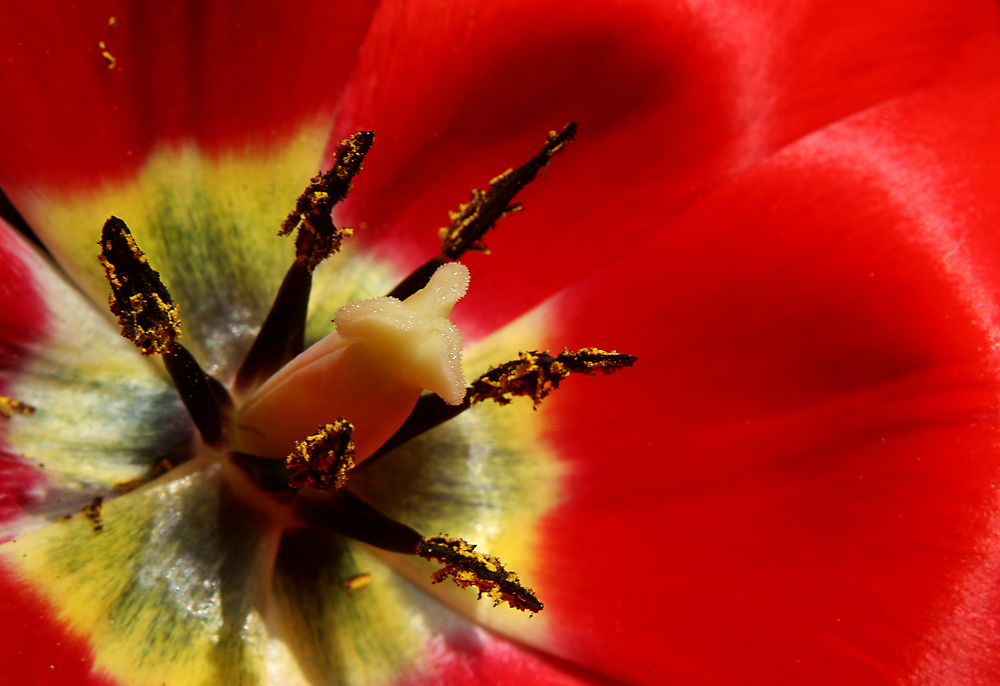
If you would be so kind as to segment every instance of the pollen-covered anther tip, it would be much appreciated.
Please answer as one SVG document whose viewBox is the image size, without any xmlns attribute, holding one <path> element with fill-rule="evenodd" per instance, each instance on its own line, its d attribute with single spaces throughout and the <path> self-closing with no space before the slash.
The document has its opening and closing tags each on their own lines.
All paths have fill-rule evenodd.
<svg viewBox="0 0 1000 686">
<path fill-rule="evenodd" d="M 370 131 L 361 131 L 342 140 L 335 153 L 332 168 L 314 177 L 298 199 L 295 208 L 284 221 L 278 234 L 284 236 L 296 230 L 296 256 L 311 273 L 320 262 L 341 249 L 343 239 L 353 235 L 353 230 L 335 226 L 331 214 L 334 206 L 345 198 L 350 190 L 353 177 L 360 172 L 364 158 L 373 144 L 374 134 Z"/>
<path fill-rule="evenodd" d="M 19 400 L 5 396 L 0 396 L 0 416 L 9 419 L 16 413 L 24 415 L 31 415 L 35 413 L 36 408 Z"/>
<path fill-rule="evenodd" d="M 470 389 L 470 402 L 475 404 L 489 399 L 506 406 L 516 396 L 530 396 L 536 406 L 555 389 L 559 387 L 560 382 L 573 374 L 593 375 L 598 371 L 608 374 L 633 365 L 637 357 L 612 351 L 608 352 L 595 348 L 583 348 L 574 352 L 567 349 L 555 357 L 546 352 L 531 351 L 519 353 L 518 358 L 494 367 L 473 382 Z"/>
<path fill-rule="evenodd" d="M 105 269 L 106 277 L 112 289 L 109 304 L 111 312 L 117 316 L 124 337 L 132 341 L 144 355 L 161 354 L 172 351 L 181 332 L 177 306 L 173 302 L 159 275 L 148 263 L 144 254 L 138 247 L 124 221 L 112 216 L 106 222 L 102 231 L 100 260 Z"/>
<path fill-rule="evenodd" d="M 354 467 L 354 444 L 351 438 L 353 431 L 353 424 L 340 417 L 335 422 L 319 427 L 318 432 L 296 443 L 294 451 L 286 458 L 286 465 L 291 473 L 288 486 L 297 489 L 309 486 L 324 490 L 337 490 L 345 484 L 349 473 Z"/>
<path fill-rule="evenodd" d="M 577 128 L 576 123 L 570 123 L 559 132 L 551 131 L 541 151 L 519 167 L 507 169 L 490 180 L 488 190 L 473 189 L 469 202 L 461 204 L 458 210 L 449 212 L 449 225 L 440 229 L 439 233 L 442 243 L 442 253 L 451 259 L 457 260 L 467 251 L 489 252 L 483 241 L 484 235 L 493 228 L 499 220 L 521 210 L 521 204 L 514 201 L 515 196 L 528 184 L 534 180 L 540 171 L 545 169 L 555 155 L 563 150 L 575 137 Z"/>
<path fill-rule="evenodd" d="M 364 346 L 388 369 L 393 369 L 397 376 L 416 386 L 436 393 L 449 404 L 458 406 L 463 400 L 466 392 L 462 364 L 463 340 L 458 328 L 447 319 L 456 303 L 468 291 L 469 273 L 466 267 L 458 263 L 448 263 L 437 269 L 426 286 L 403 301 L 389 297 L 376 298 L 351 304 L 338 311 L 335 321 L 338 334 L 346 340 Z"/>
<path fill-rule="evenodd" d="M 103 514 L 102 510 L 104 497 L 99 496 L 95 496 L 89 504 L 82 509 L 82 511 L 86 518 L 91 521 L 93 533 L 100 533 L 103 529 Z"/>
<path fill-rule="evenodd" d="M 418 546 L 417 554 L 429 560 L 435 560 L 444 566 L 432 576 L 432 583 L 439 583 L 450 576 L 462 588 L 473 586 L 478 589 L 480 599 L 484 593 L 493 599 L 495 607 L 504 601 L 513 608 L 534 614 L 542 610 L 543 605 L 531 589 L 521 583 L 516 573 L 508 571 L 496 557 L 476 551 L 476 546 L 461 539 L 442 536 L 426 537 Z"/>
</svg>

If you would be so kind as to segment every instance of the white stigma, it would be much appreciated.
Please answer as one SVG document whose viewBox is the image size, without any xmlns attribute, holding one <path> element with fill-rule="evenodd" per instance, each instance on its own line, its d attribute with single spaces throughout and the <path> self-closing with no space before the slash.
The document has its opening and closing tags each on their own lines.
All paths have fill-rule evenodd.
<svg viewBox="0 0 1000 686">
<path fill-rule="evenodd" d="M 382 364 L 394 369 L 400 377 L 419 387 L 436 393 L 451 405 L 461 404 L 466 392 L 462 363 L 463 339 L 457 327 L 448 320 L 453 307 L 467 292 L 470 278 L 468 268 L 458 263 L 450 263 L 437 268 L 427 286 L 403 301 L 387 296 L 353 303 L 340 309 L 334 320 L 338 334 L 349 343 L 364 345 Z"/>
<path fill-rule="evenodd" d="M 404 422 L 424 388 L 438 394 L 452 406 L 462 403 L 466 390 L 462 366 L 463 339 L 456 326 L 447 319 L 456 303 L 468 291 L 469 271 L 463 264 L 451 263 L 439 267 L 426 286 L 403 301 L 388 296 L 353 303 L 340 309 L 334 319 L 337 330 L 310 347 L 276 373 L 246 400 L 235 424 L 238 450 L 263 457 L 285 458 L 292 450 L 296 442 L 315 432 L 318 427 L 342 417 L 354 425 L 355 460 L 359 462 L 379 448 Z"/>
</svg>

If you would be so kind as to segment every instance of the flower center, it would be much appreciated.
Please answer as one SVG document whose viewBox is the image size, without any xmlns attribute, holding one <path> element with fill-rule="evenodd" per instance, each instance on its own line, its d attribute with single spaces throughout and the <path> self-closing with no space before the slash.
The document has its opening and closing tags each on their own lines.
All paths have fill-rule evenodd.
<svg viewBox="0 0 1000 686">
<path fill-rule="evenodd" d="M 529 395 L 536 404 L 571 373 L 609 372 L 633 364 L 635 357 L 590 348 L 556 355 L 531 351 L 482 375 L 467 388 L 462 367 L 462 335 L 447 317 L 469 286 L 469 270 L 457 261 L 467 250 L 486 251 L 481 239 L 501 218 L 521 208 L 512 199 L 575 136 L 575 124 L 551 133 L 541 151 L 521 167 L 504 171 L 451 215 L 451 225 L 442 230 L 442 251 L 401 282 L 388 296 L 352 303 L 336 313 L 334 332 L 304 350 L 304 332 L 313 268 L 337 250 L 351 231 L 334 226 L 330 210 L 346 195 L 374 138 L 369 131 L 346 138 L 337 149 L 332 169 L 314 178 L 281 228 L 283 236 L 296 230 L 296 257 L 230 391 L 204 372 L 177 339 L 181 336 L 178 309 L 122 221 L 112 216 L 103 227 L 101 260 L 112 288 L 111 309 L 119 318 L 123 333 L 146 355 L 160 354 L 209 452 L 235 468 L 240 491 L 269 511 L 281 510 L 286 526 L 318 525 L 389 551 L 420 555 L 443 565 L 433 578 L 436 583 L 449 575 L 461 586 L 471 586 L 519 609 L 537 613 L 543 604 L 495 559 L 465 541 L 442 535 L 429 537 L 381 514 L 350 490 L 350 476 L 401 444 L 486 399 L 507 405 L 513 395 Z"/>
</svg>

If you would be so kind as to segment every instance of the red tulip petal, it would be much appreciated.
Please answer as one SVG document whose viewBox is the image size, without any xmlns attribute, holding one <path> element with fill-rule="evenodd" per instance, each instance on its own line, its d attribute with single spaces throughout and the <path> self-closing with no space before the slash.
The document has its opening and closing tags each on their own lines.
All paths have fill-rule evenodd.
<svg viewBox="0 0 1000 686">
<path fill-rule="evenodd" d="M 628 255 L 546 307 L 561 345 L 613 347 L 640 356 L 633 370 L 588 382 L 574 380 L 540 409 L 549 428 L 546 437 L 566 462 L 565 501 L 545 520 L 537 591 L 545 592 L 558 654 L 631 683 L 741 683 L 748 674 L 761 683 L 1000 683 L 995 647 L 1000 642 L 997 525 L 1000 509 L 998 314 L 1000 310 L 1000 79 L 891 101 L 807 138 L 705 197 Z"/>
<path fill-rule="evenodd" d="M 6 570 L 0 569 L 0 612 L 5 619 L 0 625 L 0 661 L 4 666 L 4 673 L 8 683 L 36 686 L 119 686 L 114 681 L 93 672 L 93 656 L 85 640 L 72 634 L 53 616 L 51 605 L 37 597 L 28 584 L 18 581 Z"/>
<path fill-rule="evenodd" d="M 216 154 L 246 145 L 248 139 L 267 144 L 284 143 L 305 123 L 332 116 L 377 0 L 342 2 L 246 3 L 229 0 L 212 2 L 130 3 L 119 0 L 100 4 L 44 0 L 5 8 L 0 28 L 0 79 L 9 104 L 0 111 L 0 185 L 12 192 L 41 184 L 53 191 L 95 187 L 101 181 L 133 173 L 158 144 L 196 140 L 201 148 Z M 111 66 L 102 51 L 115 59 Z"/>
<path fill-rule="evenodd" d="M 34 281 L 30 264 L 34 257 L 23 241 L 19 239 L 6 223 L 0 220 L 0 395 L 13 397 L 10 378 L 17 371 L 27 350 L 44 335 L 47 325 L 44 301 Z M 0 523 L 20 517 L 30 502 L 32 491 L 47 478 L 36 467 L 9 453 L 5 442 L 0 444 Z M 23 417 L 13 417 L 12 421 L 21 421 Z M 0 441 L 4 427 L 0 424 Z"/>
<path fill-rule="evenodd" d="M 609 3 L 604 1 L 442 4 L 428 0 L 385 3 L 376 16 L 335 130 L 342 135 L 363 127 L 376 130 L 376 144 L 341 216 L 352 226 L 365 228 L 359 238 L 410 269 L 437 252 L 435 229 L 448 223 L 447 212 L 468 199 L 470 190 L 537 151 L 547 131 L 578 120 L 580 139 L 555 160 L 547 178 L 524 193 L 525 213 L 509 218 L 485 241 L 495 253 L 488 258 L 470 257 L 473 290 L 455 313 L 474 337 L 489 332 L 620 252 L 725 176 L 750 165 L 795 138 L 850 113 L 919 86 L 983 73 L 999 66 L 998 6 L 989 1 L 948 4 L 891 0 L 859 4 L 831 0 L 776 3 Z"/>
</svg>

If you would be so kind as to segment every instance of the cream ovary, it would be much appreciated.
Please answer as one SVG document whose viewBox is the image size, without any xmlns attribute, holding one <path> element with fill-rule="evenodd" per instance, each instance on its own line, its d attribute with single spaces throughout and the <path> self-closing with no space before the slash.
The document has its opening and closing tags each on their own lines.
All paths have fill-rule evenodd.
<svg viewBox="0 0 1000 686">
<path fill-rule="evenodd" d="M 248 399 L 235 424 L 238 450 L 266 457 L 283 458 L 290 453 L 296 441 L 315 431 L 317 426 L 342 417 L 353 423 L 356 460 L 363 460 L 384 443 L 407 418 L 423 388 L 439 393 L 448 403 L 457 404 L 464 398 L 465 384 L 462 368 L 462 336 L 447 318 L 456 302 L 467 292 L 469 272 L 462 264 L 452 263 L 439 267 L 426 287 L 404 301 L 386 297 L 352 303 L 339 311 L 336 318 L 337 331 L 313 345 L 269 379 Z"/>
</svg>

